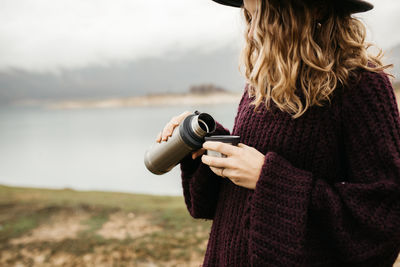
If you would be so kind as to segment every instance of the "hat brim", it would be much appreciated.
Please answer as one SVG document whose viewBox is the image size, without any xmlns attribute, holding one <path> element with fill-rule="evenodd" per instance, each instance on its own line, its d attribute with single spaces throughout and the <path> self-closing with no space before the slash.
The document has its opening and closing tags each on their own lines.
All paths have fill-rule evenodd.
<svg viewBox="0 0 400 267">
<path fill-rule="evenodd" d="M 223 5 L 235 7 L 241 7 L 243 5 L 243 1 L 241 0 L 213 0 L 213 1 Z"/>
<path fill-rule="evenodd" d="M 365 1 L 359 0 L 346 0 L 341 2 L 339 6 L 343 11 L 347 11 L 351 13 L 357 13 L 366 12 L 373 9 L 374 6 L 370 3 Z"/>
<path fill-rule="evenodd" d="M 374 7 L 371 3 L 361 0 L 343 0 L 337 2 L 337 5 L 340 10 L 345 11 L 351 13 L 356 13 L 365 12 L 370 10 Z M 213 1 L 223 5 L 234 7 L 242 7 L 243 3 L 243 0 L 213 0 Z"/>
</svg>

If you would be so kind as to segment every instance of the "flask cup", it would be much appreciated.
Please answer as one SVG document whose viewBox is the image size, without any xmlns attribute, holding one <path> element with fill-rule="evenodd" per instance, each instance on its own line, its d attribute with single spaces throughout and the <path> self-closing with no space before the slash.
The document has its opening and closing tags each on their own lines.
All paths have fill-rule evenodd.
<svg viewBox="0 0 400 267">
<path fill-rule="evenodd" d="M 215 131 L 216 125 L 215 121 L 212 116 L 206 113 L 201 113 L 197 111 L 193 114 L 187 116 L 179 126 L 175 128 L 171 136 L 168 140 L 153 144 L 145 153 L 144 158 L 144 163 L 148 170 L 157 175 L 163 174 L 169 171 L 181 161 L 188 154 L 201 148 L 204 142 L 204 137 L 209 134 Z"/>
</svg>

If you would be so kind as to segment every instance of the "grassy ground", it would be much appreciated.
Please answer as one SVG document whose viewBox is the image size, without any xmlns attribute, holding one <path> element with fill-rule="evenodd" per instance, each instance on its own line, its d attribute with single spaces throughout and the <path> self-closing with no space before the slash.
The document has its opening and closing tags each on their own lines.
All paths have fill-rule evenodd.
<svg viewBox="0 0 400 267">
<path fill-rule="evenodd" d="M 85 192 L 69 190 L 54 190 L 10 187 L 0 186 L 0 266 L 160 266 L 198 266 L 202 263 L 210 229 L 211 221 L 201 220 L 195 220 L 191 218 L 187 210 L 182 197 L 167 197 L 120 193 L 92 192 Z"/>
</svg>

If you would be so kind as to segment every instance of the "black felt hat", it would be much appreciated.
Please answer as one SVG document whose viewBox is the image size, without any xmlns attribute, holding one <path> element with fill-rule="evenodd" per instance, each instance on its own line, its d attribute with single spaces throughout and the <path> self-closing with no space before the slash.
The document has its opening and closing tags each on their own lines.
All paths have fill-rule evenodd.
<svg viewBox="0 0 400 267">
<path fill-rule="evenodd" d="M 336 0 L 336 4 L 340 9 L 349 13 L 357 13 L 369 11 L 369 10 L 373 9 L 373 5 L 371 3 L 361 0 L 342 0 L 338 1 Z M 243 4 L 243 0 L 212 0 L 217 3 L 221 4 L 234 7 L 241 7 Z"/>
</svg>

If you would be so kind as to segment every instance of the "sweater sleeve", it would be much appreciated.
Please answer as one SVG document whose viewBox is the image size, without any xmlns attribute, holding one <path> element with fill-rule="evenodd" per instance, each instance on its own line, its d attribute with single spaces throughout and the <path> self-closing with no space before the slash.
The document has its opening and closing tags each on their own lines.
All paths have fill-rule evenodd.
<svg viewBox="0 0 400 267">
<path fill-rule="evenodd" d="M 218 196 L 220 184 L 220 177 L 213 173 L 209 167 L 201 162 L 201 156 L 192 161 L 191 155 L 189 155 L 182 160 L 180 165 L 184 199 L 188 210 L 192 217 L 196 218 L 213 219 L 215 212 Z M 217 122 L 217 126 L 215 132 L 212 134 L 219 135 L 229 135 L 230 133 L 228 129 L 224 128 L 221 124 Z"/>
<path fill-rule="evenodd" d="M 275 262 L 276 258 L 288 260 L 286 266 L 302 266 L 304 247 L 310 215 L 317 214 L 317 223 L 323 231 L 320 238 L 327 238 L 324 242 L 334 249 L 338 258 L 348 266 L 392 266 L 400 249 L 400 126 L 399 113 L 392 86 L 386 75 L 367 72 L 356 86 L 343 94 L 341 112 L 343 136 L 347 166 L 346 177 L 338 178 L 336 183 L 329 183 L 322 179 L 314 177 L 313 173 L 295 167 L 285 158 L 273 151 L 267 152 L 264 164 L 250 203 L 249 255 L 252 266 L 281 266 L 282 262 Z"/>
</svg>

